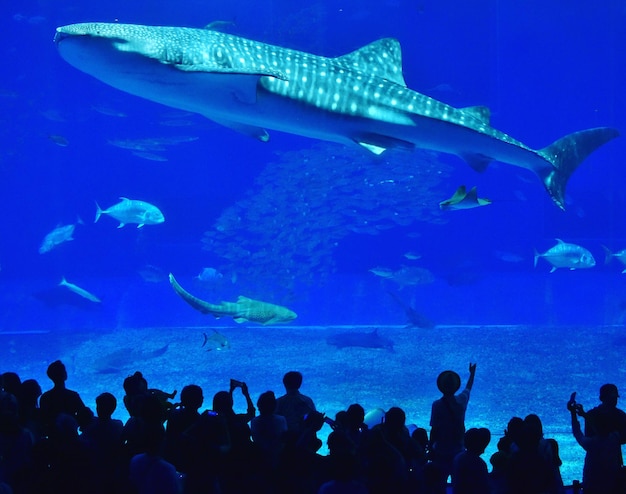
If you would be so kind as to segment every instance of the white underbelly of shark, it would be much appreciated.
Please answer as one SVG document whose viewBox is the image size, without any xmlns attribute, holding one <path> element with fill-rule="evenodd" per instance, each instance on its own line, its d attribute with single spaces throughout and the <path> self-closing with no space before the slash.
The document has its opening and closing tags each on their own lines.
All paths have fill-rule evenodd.
<svg viewBox="0 0 626 494">
<path fill-rule="evenodd" d="M 267 44 L 206 29 L 95 23 L 69 25 L 58 28 L 55 40 L 62 57 L 79 69 L 120 90 L 172 107 L 201 114 L 221 124 L 264 141 L 269 138 L 266 128 L 322 140 L 359 145 L 378 155 L 390 148 L 423 148 L 458 155 L 479 171 L 495 160 L 532 170 L 539 176 L 554 202 L 563 210 L 566 182 L 580 163 L 597 148 L 618 135 L 616 129 L 604 127 L 585 130 L 568 135 L 539 150 L 532 149 L 491 126 L 488 108 L 477 107 L 457 109 L 408 88 L 403 80 L 400 47 L 395 39 L 382 39 L 342 57 L 329 58 Z"/>
</svg>

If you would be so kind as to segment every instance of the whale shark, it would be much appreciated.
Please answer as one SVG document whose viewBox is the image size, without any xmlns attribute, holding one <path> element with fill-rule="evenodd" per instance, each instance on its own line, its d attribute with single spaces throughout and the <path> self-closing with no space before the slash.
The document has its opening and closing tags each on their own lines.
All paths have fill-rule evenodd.
<svg viewBox="0 0 626 494">
<path fill-rule="evenodd" d="M 570 134 L 541 149 L 533 149 L 490 125 L 490 109 L 480 106 L 456 108 L 408 88 L 402 73 L 401 45 L 395 38 L 382 38 L 346 55 L 331 58 L 269 44 L 209 29 L 112 23 L 79 23 L 56 28 L 55 41 L 61 57 L 76 68 L 118 89 L 174 108 L 201 114 L 216 122 L 263 141 L 269 140 L 268 129 L 329 141 L 360 146 L 377 155 L 390 148 L 409 149 L 421 148 L 460 156 L 475 170 L 482 171 L 494 160 L 531 170 L 538 175 L 556 205 L 565 210 L 565 189 L 570 176 L 589 154 L 618 135 L 618 130 L 608 127 L 591 128 Z"/>
</svg>

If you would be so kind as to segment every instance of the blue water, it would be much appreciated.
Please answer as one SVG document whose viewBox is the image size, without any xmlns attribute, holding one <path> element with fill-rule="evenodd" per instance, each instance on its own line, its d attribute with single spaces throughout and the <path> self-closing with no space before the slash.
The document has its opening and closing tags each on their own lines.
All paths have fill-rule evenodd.
<svg viewBox="0 0 626 494">
<path fill-rule="evenodd" d="M 298 313 L 297 325 L 310 330 L 282 328 L 282 334 L 313 333 L 326 326 L 400 327 L 406 323 L 404 309 L 388 295 L 389 290 L 438 326 L 429 330 L 427 346 L 395 333 L 397 351 L 424 355 L 445 341 L 455 359 L 436 354 L 425 379 L 430 383 L 443 368 L 465 369 L 469 359 L 479 359 L 479 368 L 499 368 L 498 381 L 482 382 L 483 391 L 503 385 L 532 404 L 537 389 L 554 389 L 544 373 L 519 379 L 519 367 L 509 361 L 526 353 L 524 338 L 517 339 L 513 354 L 505 337 L 479 357 L 463 338 L 451 338 L 451 327 L 525 327 L 531 334 L 548 335 L 539 357 L 564 364 L 553 370 L 569 378 L 549 399 L 565 403 L 573 386 L 588 389 L 587 404 L 592 405 L 599 385 L 611 380 L 623 388 L 624 372 L 615 359 L 588 354 L 588 343 L 608 325 L 618 334 L 624 321 L 626 277 L 617 259 L 605 266 L 603 244 L 615 252 L 626 248 L 623 137 L 610 142 L 588 157 L 569 180 L 564 213 L 553 204 L 539 180 L 526 170 L 496 162 L 480 175 L 455 156 L 390 150 L 377 159 L 364 151 L 272 131 L 269 143 L 261 143 L 205 119 L 128 95 L 81 73 L 60 58 L 52 41 L 56 27 L 76 22 L 97 21 L 201 27 L 215 20 L 228 21 L 229 33 L 327 56 L 340 56 L 381 37 L 396 37 L 402 45 L 404 76 L 409 87 L 457 107 L 483 105 L 491 109 L 493 126 L 537 149 L 571 132 L 603 125 L 625 130 L 623 47 L 626 43 L 626 9 L 620 1 L 588 2 L 420 1 L 318 2 L 305 7 L 286 0 L 226 2 L 106 2 L 78 5 L 74 2 L 24 1 L 9 6 L 0 20 L 3 36 L 0 96 L 0 331 L 11 344 L 0 347 L 4 368 L 45 382 L 44 369 L 55 358 L 91 359 L 101 335 L 112 335 L 111 347 L 122 344 L 124 331 L 132 331 L 135 348 L 168 341 L 168 328 L 224 325 L 193 311 L 174 294 L 164 278 L 170 270 L 192 292 L 209 301 L 230 300 L 243 295 L 288 306 Z M 287 338 L 290 348 L 274 358 L 275 376 L 258 380 L 275 390 L 288 366 L 305 368 L 318 400 L 337 408 L 323 368 L 329 363 L 325 346 L 310 353 L 298 338 Z M 93 224 L 97 203 L 105 209 L 121 196 L 157 204 L 167 218 L 162 225 L 116 229 L 117 223 L 107 216 Z M 543 252 L 555 244 L 555 237 L 587 247 L 597 260 L 594 269 L 552 272 L 543 258 L 533 268 L 533 249 Z M 450 197 L 459 185 L 478 186 L 479 195 L 494 200 L 492 205 L 467 211 L 440 211 L 437 203 Z M 494 399 L 482 403 L 477 389 L 467 420 L 499 432 L 507 421 Z M 403 287 L 368 271 L 378 267 L 398 271 L 404 266 L 429 270 L 432 281 Z M 227 351 L 234 360 L 246 360 L 259 373 L 272 345 L 234 346 Z M 37 252 L 46 234 L 58 226 L 78 222 L 73 239 L 44 254 Z M 81 380 L 79 390 L 93 397 L 104 387 L 121 395 L 121 380 L 130 367 L 115 376 Z M 407 382 L 407 362 L 382 356 L 391 365 L 373 370 L 375 378 Z M 381 404 L 406 406 L 408 415 L 426 426 L 427 413 L 385 388 Z M 63 276 L 101 299 L 98 305 L 57 286 Z M 545 409 L 544 423 L 555 431 L 567 431 L 567 416 Z M 223 277 L 206 283 L 193 278 L 206 267 L 214 267 Z M 354 357 L 380 361 L 380 349 L 358 348 Z M 586 363 L 576 380 L 566 362 L 581 359 Z M 371 384 L 357 378 L 341 385 L 357 391 Z M 421 406 L 438 397 L 432 389 L 420 395 Z M 573 326 L 579 346 L 558 344 L 572 335 Z M 173 358 L 158 362 L 158 376 L 162 376 Z M 226 321 L 233 335 L 250 332 Z M 472 416 L 474 404 L 493 418 Z M 607 353 L 613 351 L 615 338 L 603 340 Z M 137 362 L 148 375 L 154 362 Z M 581 475 L 574 465 L 571 478 Z"/>
</svg>

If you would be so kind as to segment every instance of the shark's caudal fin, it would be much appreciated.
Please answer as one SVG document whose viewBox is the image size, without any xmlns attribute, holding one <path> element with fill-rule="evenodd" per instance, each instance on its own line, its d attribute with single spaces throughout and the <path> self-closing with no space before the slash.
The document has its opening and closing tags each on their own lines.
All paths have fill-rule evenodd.
<svg viewBox="0 0 626 494">
<path fill-rule="evenodd" d="M 536 152 L 554 166 L 547 175 L 540 177 L 553 200 L 561 209 L 565 210 L 565 191 L 569 178 L 583 160 L 599 147 L 619 135 L 617 129 L 604 127 L 585 130 L 570 134 Z"/>
</svg>

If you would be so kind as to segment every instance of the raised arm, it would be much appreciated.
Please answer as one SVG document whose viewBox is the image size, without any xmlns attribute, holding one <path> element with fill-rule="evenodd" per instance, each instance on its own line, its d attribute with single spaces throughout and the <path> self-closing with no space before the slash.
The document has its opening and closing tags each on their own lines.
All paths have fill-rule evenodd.
<svg viewBox="0 0 626 494">
<path fill-rule="evenodd" d="M 476 369 L 476 363 L 471 364 L 473 363 L 470 362 L 469 367 L 469 371 L 470 375 L 467 382 L 465 389 L 469 391 L 471 391 L 474 381 Z"/>
</svg>

